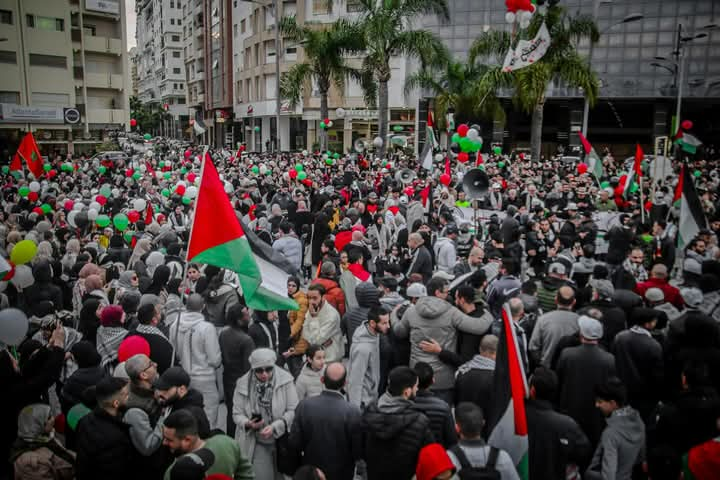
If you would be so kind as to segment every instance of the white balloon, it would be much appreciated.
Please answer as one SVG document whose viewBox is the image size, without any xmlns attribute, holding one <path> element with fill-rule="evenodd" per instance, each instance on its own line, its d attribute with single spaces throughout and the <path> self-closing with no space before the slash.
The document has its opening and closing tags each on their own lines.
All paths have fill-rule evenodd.
<svg viewBox="0 0 720 480">
<path fill-rule="evenodd" d="M 444 159 L 444 155 L 441 153 L 437 153 L 436 155 L 435 153 L 434 160 L 437 162 L 439 162 L 443 160 Z"/>
<path fill-rule="evenodd" d="M 94 201 L 90 203 L 89 207 L 91 210 L 100 211 L 102 208 L 100 203 L 96 201 Z"/>
<path fill-rule="evenodd" d="M 116 188 L 115 188 L 111 190 L 112 197 L 118 198 L 116 197 L 120 197 L 120 190 Z"/>
<path fill-rule="evenodd" d="M 333 126 L 334 125 L 332 121 L 331 121 L 329 122 L 328 122 L 327 126 L 328 128 Z"/>
<path fill-rule="evenodd" d="M 264 165 L 260 165 L 259 168 L 259 172 L 261 175 L 265 175 L 267 172 L 267 167 Z"/>
<path fill-rule="evenodd" d="M 478 139 L 479 133 L 477 130 L 478 129 L 470 128 L 467 133 L 466 136 L 472 140 Z"/>
<path fill-rule="evenodd" d="M 197 198 L 196 197 L 198 193 L 198 188 L 195 186 L 188 186 L 186 190 L 185 196 L 186 196 L 191 199 Z"/>
<path fill-rule="evenodd" d="M 197 186 L 199 186 L 201 182 L 201 177 L 198 175 L 195 179 L 194 184 Z"/>
<path fill-rule="evenodd" d="M 327 153 L 323 153 L 322 158 L 324 159 L 322 160 L 327 160 L 329 157 Z"/>
<path fill-rule="evenodd" d="M 520 22 L 520 27 L 524 29 L 530 26 L 530 20 L 525 18 L 522 18 Z"/>
<path fill-rule="evenodd" d="M 507 23 L 514 23 L 516 19 L 516 14 L 513 12 L 507 12 L 505 15 L 505 19 Z"/>
<path fill-rule="evenodd" d="M 79 211 L 83 209 L 86 206 L 81 202 L 76 202 L 73 206 L 73 210 L 75 211 Z"/>
<path fill-rule="evenodd" d="M 177 182 L 176 186 L 187 186 L 185 182 L 181 180 Z M 222 175 L 220 175 L 220 179 L 222 179 Z"/>
<path fill-rule="evenodd" d="M 146 200 L 142 199 L 135 199 L 133 202 L 133 209 L 139 212 L 144 211 L 147 205 L 147 204 Z"/>
<path fill-rule="evenodd" d="M 224 187 L 224 191 L 228 194 L 229 194 L 233 193 L 234 189 L 233 185 L 229 182 L 225 182 Z M 189 190 L 190 189 L 186 190 L 186 194 L 187 194 Z"/>
<path fill-rule="evenodd" d="M 15 346 L 21 343 L 27 334 L 29 324 L 27 316 L 21 310 L 13 308 L 8 308 L 0 311 L 0 341 L 8 345 Z M 16 276 L 18 268 L 23 267 L 29 270 L 29 267 L 23 265 L 16 267 Z"/>
<path fill-rule="evenodd" d="M 303 150 L 302 153 L 303 156 L 307 156 L 308 155 L 308 151 L 307 150 Z"/>
<path fill-rule="evenodd" d="M 29 185 L 29 188 L 31 192 L 36 192 L 40 191 L 41 186 L 39 182 L 35 181 L 31 181 Z"/>
<path fill-rule="evenodd" d="M 34 284 L 34 279 L 31 268 L 26 265 L 17 265 L 15 268 L 15 273 L 12 279 L 10 280 L 16 288 L 24 289 Z"/>
<path fill-rule="evenodd" d="M 336 109 L 336 114 L 339 118 L 343 118 L 345 114 L 345 110 L 341 107 L 340 107 Z"/>
<path fill-rule="evenodd" d="M 379 148 L 383 146 L 383 139 L 380 137 L 375 137 L 373 141 L 373 145 L 377 148 Z"/>
<path fill-rule="evenodd" d="M 525 20 L 529 21 L 532 19 L 533 13 L 532 11 L 522 11 L 520 15 L 521 15 L 521 20 Z"/>
<path fill-rule="evenodd" d="M 69 212 L 66 218 L 69 225 L 73 227 L 73 228 L 77 228 L 77 226 L 75 223 L 75 217 L 79 212 L 79 210 L 77 210 L 73 209 L 73 210 Z"/>
<path fill-rule="evenodd" d="M 146 172 L 147 168 L 145 164 L 141 164 L 139 168 L 140 171 L 144 173 Z"/>
<path fill-rule="evenodd" d="M 99 214 L 97 210 L 91 208 L 88 212 L 88 219 L 89 221 L 94 222 L 97 218 L 98 214 Z"/>
</svg>

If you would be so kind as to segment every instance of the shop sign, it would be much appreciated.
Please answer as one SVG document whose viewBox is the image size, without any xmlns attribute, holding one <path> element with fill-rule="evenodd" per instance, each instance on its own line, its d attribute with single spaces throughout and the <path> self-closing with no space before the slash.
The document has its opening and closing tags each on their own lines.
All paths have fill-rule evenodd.
<svg viewBox="0 0 720 480">
<path fill-rule="evenodd" d="M 64 123 L 64 109 L 60 107 L 21 106 L 23 105 L 2 103 L 0 106 L 0 121 L 10 122 L 27 123 L 39 122 L 48 123 Z"/>
<path fill-rule="evenodd" d="M 120 13 L 120 4 L 119 0 L 85 0 L 85 9 L 105 13 L 119 15 Z"/>
<path fill-rule="evenodd" d="M 378 110 L 364 109 L 346 109 L 344 115 L 345 118 L 369 119 L 373 119 L 378 117 Z"/>
</svg>

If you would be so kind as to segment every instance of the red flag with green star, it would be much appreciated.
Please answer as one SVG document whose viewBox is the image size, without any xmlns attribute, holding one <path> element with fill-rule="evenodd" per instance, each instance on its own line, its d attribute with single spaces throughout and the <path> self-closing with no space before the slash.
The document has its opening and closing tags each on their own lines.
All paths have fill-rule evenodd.
<svg viewBox="0 0 720 480">
<path fill-rule="evenodd" d="M 28 132 L 24 137 L 14 157 L 10 167 L 11 170 L 22 170 L 21 159 L 25 161 L 30 172 L 38 179 L 44 173 L 43 166 L 43 160 L 36 142 L 31 132 Z"/>
</svg>

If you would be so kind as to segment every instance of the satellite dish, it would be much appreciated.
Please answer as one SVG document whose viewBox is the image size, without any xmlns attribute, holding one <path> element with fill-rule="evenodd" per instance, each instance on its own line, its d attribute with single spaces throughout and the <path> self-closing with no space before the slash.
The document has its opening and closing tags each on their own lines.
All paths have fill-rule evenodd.
<svg viewBox="0 0 720 480">
<path fill-rule="evenodd" d="M 483 169 L 476 168 L 469 171 L 464 175 L 463 182 L 463 188 L 469 197 L 475 199 L 480 198 L 486 194 L 489 188 L 489 178 Z"/>
</svg>

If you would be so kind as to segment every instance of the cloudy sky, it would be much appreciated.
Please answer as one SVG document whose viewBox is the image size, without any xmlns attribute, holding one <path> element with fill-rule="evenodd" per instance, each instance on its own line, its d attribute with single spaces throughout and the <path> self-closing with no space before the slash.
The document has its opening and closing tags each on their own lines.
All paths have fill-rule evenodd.
<svg viewBox="0 0 720 480">
<path fill-rule="evenodd" d="M 135 37 L 136 27 L 135 0 L 126 0 L 125 3 L 126 8 L 127 30 L 127 46 L 128 50 L 136 45 L 136 41 Z"/>
</svg>

